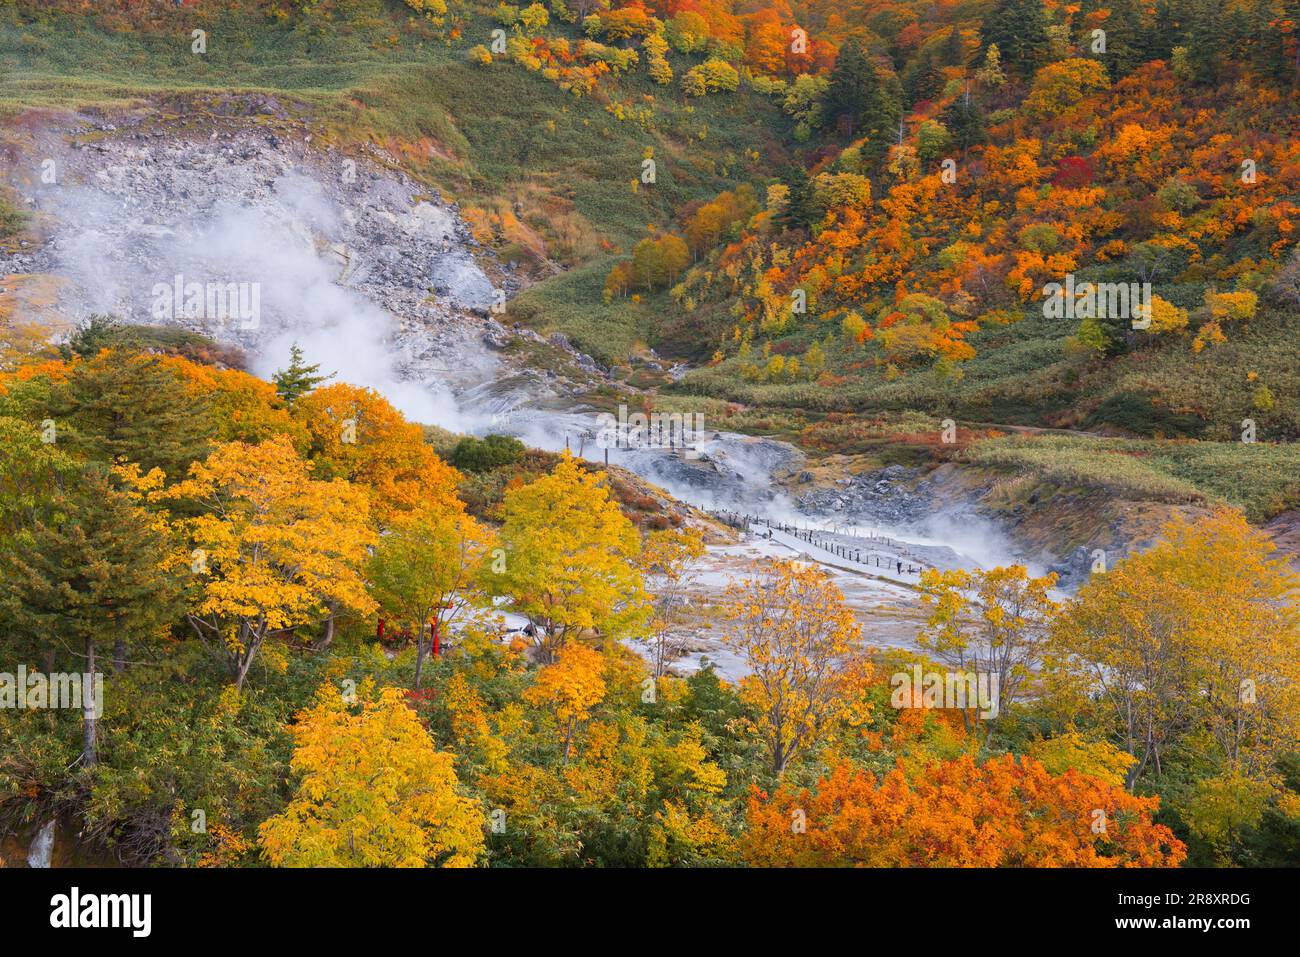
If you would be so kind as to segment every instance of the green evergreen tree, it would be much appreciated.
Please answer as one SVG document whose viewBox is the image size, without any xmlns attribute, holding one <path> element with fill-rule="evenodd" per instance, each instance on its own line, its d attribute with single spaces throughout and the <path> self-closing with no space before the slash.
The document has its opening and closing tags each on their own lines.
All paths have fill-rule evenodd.
<svg viewBox="0 0 1300 957">
<path fill-rule="evenodd" d="M 1134 0 L 1109 0 L 1110 16 L 1105 20 L 1106 51 L 1095 55 L 1105 65 L 1112 79 L 1118 79 L 1129 74 L 1140 65 L 1158 56 L 1157 36 L 1153 24 L 1147 24 L 1142 10 Z M 1091 35 L 1083 38 L 1084 50 L 1091 51 Z"/>
<path fill-rule="evenodd" d="M 883 76 L 855 39 L 850 39 L 839 51 L 826 94 L 823 115 L 848 141 L 860 137 L 864 140 L 861 153 L 866 167 L 879 167 L 891 144 L 897 141 L 904 94 L 898 78 L 893 72 Z"/>
<path fill-rule="evenodd" d="M 1225 26 L 1222 10 L 1217 0 L 1196 0 L 1189 9 L 1186 33 L 1186 45 L 1188 49 L 1188 59 L 1196 82 L 1207 85 L 1217 83 L 1220 77 L 1221 63 L 1224 46 Z"/>
<path fill-rule="evenodd" d="M 75 482 L 81 465 L 56 444 L 43 441 L 41 429 L 23 420 L 0 415 L 0 550 L 12 545 L 19 531 L 39 517 L 47 515 L 52 495 L 57 491 Z"/>
<path fill-rule="evenodd" d="M 92 314 L 77 327 L 69 336 L 68 341 L 59 348 L 60 355 L 66 360 L 74 357 L 91 358 L 103 350 L 128 343 L 130 338 L 118 317 L 104 314 Z"/>
<path fill-rule="evenodd" d="M 984 115 L 979 103 L 967 91 L 955 99 L 942 113 L 941 120 L 952 136 L 952 144 L 964 152 L 973 146 L 983 143 L 986 138 Z"/>
<path fill-rule="evenodd" d="M 864 157 L 878 165 L 882 163 L 891 145 L 902 143 L 903 92 L 901 83 L 897 75 L 892 72 L 881 78 L 879 91 L 873 112 L 873 118 L 868 129 L 864 127 L 867 138 L 862 151 Z"/>
<path fill-rule="evenodd" d="M 946 66 L 965 68 L 968 64 L 968 59 L 962 37 L 961 31 L 957 26 L 953 26 L 949 31 L 947 36 L 943 42 L 939 55 L 940 62 Z"/>
<path fill-rule="evenodd" d="M 104 462 L 125 461 L 137 463 L 147 470 L 159 467 L 172 479 L 184 475 L 192 462 L 205 457 L 216 429 L 209 399 L 188 388 L 178 372 L 164 364 L 160 356 L 138 354 L 117 348 L 74 365 L 66 382 L 56 384 L 49 397 L 48 415 L 59 427 L 59 440 L 87 458 Z"/>
<path fill-rule="evenodd" d="M 482 439 L 471 436 L 462 439 L 455 447 L 450 458 L 451 464 L 462 471 L 483 472 L 517 462 L 524 454 L 526 449 L 523 443 L 515 437 L 498 434 L 490 434 Z"/>
<path fill-rule="evenodd" d="M 811 182 L 806 170 L 801 164 L 795 163 L 783 169 L 778 180 L 788 188 L 788 195 L 784 206 L 775 218 L 776 225 L 784 229 L 800 229 L 808 227 L 816 216 L 813 200 L 813 191 Z"/>
<path fill-rule="evenodd" d="M 49 514 L 19 531 L 12 546 L 0 551 L 0 601 L 8 617 L 27 635 L 34 650 L 46 644 L 76 656 L 71 671 L 92 676 L 99 670 L 98 649 L 112 643 L 117 670 L 126 668 L 130 645 L 159 634 L 181 611 L 179 581 L 163 564 L 167 548 L 147 513 L 112 485 L 104 469 L 94 464 L 86 466 L 77 481 L 53 494 Z M 83 767 L 93 767 L 97 761 L 97 724 L 92 689 L 83 683 Z"/>
<path fill-rule="evenodd" d="M 1256 65 L 1260 73 L 1281 84 L 1292 85 L 1300 83 L 1300 36 L 1296 35 L 1300 27 L 1300 0 L 1285 0 L 1275 8 L 1268 4 L 1260 4 L 1254 12 L 1253 37 L 1251 43 L 1253 49 L 1248 61 Z M 1284 23 L 1292 24 L 1289 34 L 1280 27 Z"/>
<path fill-rule="evenodd" d="M 1025 77 L 1029 76 L 1045 61 L 1049 47 L 1047 15 L 1042 0 L 998 0 L 992 11 L 985 18 L 981 28 L 982 52 L 986 52 L 990 45 L 996 45 L 1006 68 Z"/>
<path fill-rule="evenodd" d="M 1185 3 L 1181 0 L 1158 0 L 1151 29 L 1151 48 L 1153 56 L 1168 61 L 1174 48 L 1183 44 L 1184 34 Z"/>
<path fill-rule="evenodd" d="M 291 347 L 291 361 L 288 368 L 274 373 L 273 380 L 278 395 L 288 403 L 292 404 L 297 399 L 311 392 L 317 385 L 333 377 L 332 375 L 319 375 L 320 364 L 305 365 L 302 349 L 295 342 Z"/>
<path fill-rule="evenodd" d="M 904 73 L 903 88 L 908 102 L 914 106 L 918 103 L 934 99 L 943 93 L 945 81 L 941 66 L 932 50 L 928 50 L 913 61 Z"/>
<path fill-rule="evenodd" d="M 839 51 L 830 78 L 825 98 L 827 118 L 851 140 L 878 103 L 880 85 L 878 73 L 867 57 L 860 43 L 855 39 L 849 39 Z"/>
</svg>

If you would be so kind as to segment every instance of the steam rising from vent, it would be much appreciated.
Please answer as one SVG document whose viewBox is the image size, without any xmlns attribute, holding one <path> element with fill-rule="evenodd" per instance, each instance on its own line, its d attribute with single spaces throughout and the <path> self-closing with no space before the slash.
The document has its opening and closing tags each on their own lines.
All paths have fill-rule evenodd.
<svg viewBox="0 0 1300 957">
<path fill-rule="evenodd" d="M 439 319 L 449 325 L 465 318 L 452 312 L 479 309 L 491 286 L 456 239 L 456 217 L 389 184 L 377 198 L 368 183 L 353 187 L 295 171 L 283 154 L 254 148 L 252 161 L 185 143 L 168 149 L 164 164 L 155 153 L 134 148 L 115 162 L 86 163 L 79 154 L 68 158 L 78 181 L 41 187 L 33 194 L 36 208 L 53 217 L 54 233 L 34 271 L 52 272 L 65 280 L 60 306 L 72 322 L 93 312 L 110 313 L 136 323 L 172 322 L 241 347 L 249 354 L 251 371 L 266 378 L 288 363 L 291 344 L 300 343 L 307 359 L 342 381 L 378 390 L 412 420 L 464 431 L 468 423 L 456 405 L 444 369 L 488 371 L 491 361 L 474 337 L 462 334 L 464 356 L 435 345 Z M 169 310 L 156 310 L 156 289 L 185 283 L 254 287 L 260 307 L 256 322 L 212 315 L 165 317 Z"/>
<path fill-rule="evenodd" d="M 527 393 L 502 394 L 501 390 L 478 389 L 462 396 L 463 406 L 477 433 L 499 432 L 516 436 L 529 446 L 552 451 L 567 449 L 593 462 L 605 462 L 624 467 L 664 489 L 676 499 L 706 509 L 720 509 L 784 517 L 797 515 L 792 502 L 774 488 L 773 471 L 800 457 L 790 445 L 704 428 L 691 441 L 691 456 L 682 455 L 680 450 L 650 445 L 637 448 L 602 447 L 599 437 L 609 418 L 586 412 L 558 412 L 530 407 Z"/>
</svg>

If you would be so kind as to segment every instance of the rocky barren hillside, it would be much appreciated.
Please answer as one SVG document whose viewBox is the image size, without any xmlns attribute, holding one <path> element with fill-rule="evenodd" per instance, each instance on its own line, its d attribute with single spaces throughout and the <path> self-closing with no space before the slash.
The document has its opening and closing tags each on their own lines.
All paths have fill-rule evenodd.
<svg viewBox="0 0 1300 957">
<path fill-rule="evenodd" d="M 477 249 L 455 207 L 416 183 L 378 153 L 355 158 L 313 148 L 311 126 L 290 120 L 272 99 L 230 99 L 202 106 L 203 121 L 195 121 L 190 103 L 161 103 L 96 118 L 51 114 L 38 135 L 10 137 L 8 179 L 34 218 L 35 240 L 4 256 L 0 268 L 36 282 L 51 275 L 59 281 L 58 299 L 42 318 L 69 326 L 95 311 L 136 323 L 173 322 L 206 335 L 235 342 L 257 357 L 265 374 L 286 356 L 286 339 L 297 337 L 336 356 L 348 372 L 464 384 L 481 378 L 493 364 L 484 338 L 503 335 L 489 314 L 496 289 L 476 260 Z M 257 322 L 235 316 L 187 316 L 170 301 L 159 304 L 155 286 L 171 287 L 179 275 L 184 283 L 255 283 L 261 289 Z M 330 343 L 343 335 L 351 340 L 344 349 Z"/>
</svg>

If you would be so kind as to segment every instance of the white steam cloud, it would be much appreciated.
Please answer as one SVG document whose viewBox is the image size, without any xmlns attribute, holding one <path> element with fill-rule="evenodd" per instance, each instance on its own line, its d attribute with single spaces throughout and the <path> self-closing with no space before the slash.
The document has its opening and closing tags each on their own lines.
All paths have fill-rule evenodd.
<svg viewBox="0 0 1300 957">
<path fill-rule="evenodd" d="M 297 341 L 308 360 L 340 381 L 376 389 L 412 420 L 461 431 L 468 426 L 444 378 L 429 367 L 441 367 L 417 321 L 400 328 L 393 315 L 348 281 L 364 281 L 372 264 L 354 229 L 357 214 L 329 195 L 314 178 L 290 171 L 248 187 L 253 196 L 212 196 L 213 186 L 173 169 L 164 184 L 141 169 L 142 183 L 130 182 L 131 170 L 115 165 L 78 184 L 42 189 L 36 195 L 37 207 L 53 217 L 54 234 L 44 253 L 50 260 L 45 269 L 64 279 L 60 305 L 69 319 L 77 320 L 92 312 L 112 313 L 132 322 L 157 323 L 155 288 L 172 287 L 179 275 L 182 283 L 255 285 L 260 308 L 254 324 L 232 317 L 177 318 L 186 327 L 244 348 L 254 373 L 266 379 L 289 362 L 290 346 Z M 419 311 L 428 290 L 406 288 L 405 304 Z M 385 247 L 379 251 L 400 260 L 404 250 Z"/>
</svg>

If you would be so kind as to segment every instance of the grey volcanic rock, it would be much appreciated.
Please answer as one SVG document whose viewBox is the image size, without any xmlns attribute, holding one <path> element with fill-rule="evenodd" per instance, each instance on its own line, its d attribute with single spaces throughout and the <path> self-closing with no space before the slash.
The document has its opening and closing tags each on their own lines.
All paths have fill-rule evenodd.
<svg viewBox="0 0 1300 957">
<path fill-rule="evenodd" d="M 1058 578 L 1057 587 L 1067 591 L 1073 591 L 1088 580 L 1092 573 L 1093 557 L 1089 549 L 1083 546 L 1078 546 L 1060 561 L 1049 566 L 1048 570 L 1057 574 Z"/>
<path fill-rule="evenodd" d="M 176 324 L 237 345 L 254 357 L 254 371 L 264 375 L 283 365 L 289 342 L 300 338 L 310 361 L 320 361 L 345 380 L 391 392 L 405 411 L 424 422 L 455 418 L 448 393 L 494 374 L 499 326 L 486 315 L 494 299 L 493 285 L 476 260 L 468 229 L 456 210 L 402 173 L 368 160 L 310 148 L 309 137 L 277 136 L 235 123 L 202 136 L 181 130 L 160 138 L 131 133 L 96 137 L 91 142 L 46 140 L 31 147 L 56 161 L 57 182 L 46 184 L 11 169 L 9 179 L 47 228 L 48 241 L 36 248 L 0 258 L 0 273 L 50 273 L 63 280 L 58 301 L 44 318 L 69 327 L 93 312 L 112 313 L 132 322 Z M 166 296 L 178 284 L 239 289 L 258 308 L 255 322 L 242 310 L 186 310 L 181 295 Z M 280 113 L 274 98 L 258 97 L 247 103 L 230 102 L 232 115 Z"/>
<path fill-rule="evenodd" d="M 924 482 L 919 480 L 924 470 L 897 465 L 891 465 L 880 470 L 846 477 L 838 487 L 817 489 L 796 497 L 795 501 L 800 510 L 809 514 L 836 514 L 843 518 L 896 527 L 908 526 L 923 519 L 933 508 Z M 804 473 L 795 478 L 804 484 L 812 477 Z"/>
<path fill-rule="evenodd" d="M 746 506 L 769 503 L 783 496 L 773 485 L 772 476 L 774 472 L 802 467 L 805 455 L 787 442 L 723 432 L 706 432 L 704 438 L 696 442 L 689 454 L 674 454 L 664 449 L 640 449 L 619 453 L 617 461 L 687 501 L 708 506 L 716 506 L 743 511 Z"/>
<path fill-rule="evenodd" d="M 489 311 L 494 301 L 494 287 L 480 268 L 472 261 L 444 257 L 433 265 L 430 275 L 436 295 L 446 298 L 458 308 L 482 314 Z"/>
</svg>

